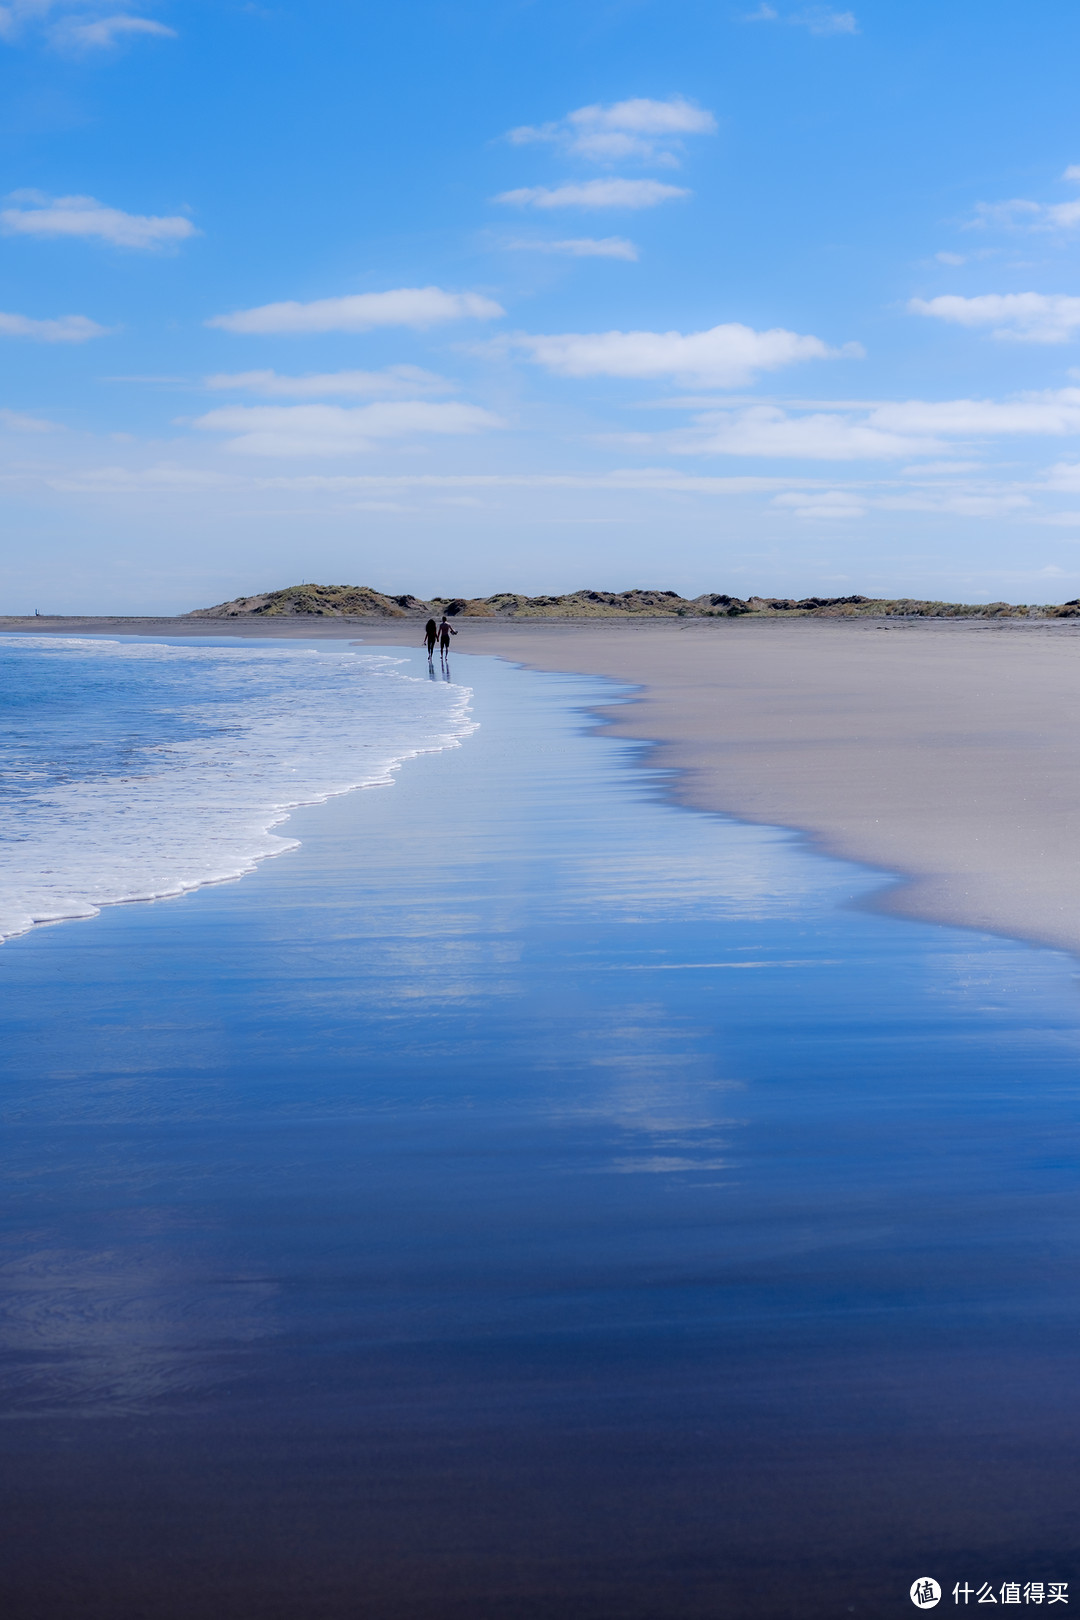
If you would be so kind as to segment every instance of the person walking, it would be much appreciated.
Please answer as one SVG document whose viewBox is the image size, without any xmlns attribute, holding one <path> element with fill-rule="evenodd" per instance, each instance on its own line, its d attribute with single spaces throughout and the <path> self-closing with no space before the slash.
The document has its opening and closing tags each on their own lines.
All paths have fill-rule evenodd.
<svg viewBox="0 0 1080 1620">
<path fill-rule="evenodd" d="M 432 661 L 435 647 L 438 637 L 438 629 L 434 618 L 429 618 L 426 625 L 424 639 L 426 643 L 429 663 Z"/>
<path fill-rule="evenodd" d="M 445 613 L 438 627 L 438 633 L 441 657 L 443 661 L 448 659 L 450 640 L 450 636 L 456 636 L 457 632 L 450 624 Z"/>
</svg>

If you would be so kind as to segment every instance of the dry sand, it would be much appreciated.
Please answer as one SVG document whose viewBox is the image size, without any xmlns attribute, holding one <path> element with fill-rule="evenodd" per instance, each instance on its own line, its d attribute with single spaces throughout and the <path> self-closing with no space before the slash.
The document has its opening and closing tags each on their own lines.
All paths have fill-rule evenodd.
<svg viewBox="0 0 1080 1620">
<path fill-rule="evenodd" d="M 906 876 L 906 884 L 884 891 L 879 904 L 899 914 L 984 929 L 1080 952 L 1080 624 L 1065 622 L 685 621 L 488 623 L 465 618 L 453 651 L 495 654 L 539 668 L 609 676 L 643 688 L 613 721 L 620 735 L 655 741 L 654 763 L 679 771 L 672 790 L 683 803 L 804 831 L 824 850 Z M 422 626 L 413 622 L 134 620 L 0 621 L 0 628 L 71 633 L 332 635 L 375 645 L 419 641 Z"/>
</svg>

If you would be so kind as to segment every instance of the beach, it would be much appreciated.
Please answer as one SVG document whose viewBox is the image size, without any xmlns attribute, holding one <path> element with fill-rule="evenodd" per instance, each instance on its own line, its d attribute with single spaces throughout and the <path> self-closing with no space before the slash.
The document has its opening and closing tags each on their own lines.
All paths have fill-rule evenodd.
<svg viewBox="0 0 1080 1620">
<path fill-rule="evenodd" d="M 574 648 L 576 668 L 642 684 L 641 697 L 613 722 L 622 735 L 656 740 L 655 763 L 678 772 L 671 789 L 682 803 L 805 831 L 824 851 L 900 873 L 906 881 L 875 902 L 901 915 L 986 930 L 1077 951 L 1080 942 L 1080 629 L 1067 624 L 959 622 L 889 624 L 795 622 L 788 624 L 613 628 L 600 634 L 571 630 L 565 639 L 515 626 L 513 639 L 490 636 L 500 653 L 546 669 L 565 667 Z"/>
<path fill-rule="evenodd" d="M 901 914 L 1080 951 L 1080 628 L 1074 622 L 694 621 L 491 622 L 459 618 L 452 654 L 492 654 L 537 668 L 604 676 L 639 689 L 607 723 L 621 736 L 652 742 L 651 763 L 672 771 L 668 789 L 680 803 L 803 832 L 823 851 L 896 873 L 905 879 L 873 902 Z M 422 626 L 404 621 L 228 619 L 0 621 L 0 630 L 103 634 L 343 637 L 374 647 L 420 637 Z"/>
</svg>

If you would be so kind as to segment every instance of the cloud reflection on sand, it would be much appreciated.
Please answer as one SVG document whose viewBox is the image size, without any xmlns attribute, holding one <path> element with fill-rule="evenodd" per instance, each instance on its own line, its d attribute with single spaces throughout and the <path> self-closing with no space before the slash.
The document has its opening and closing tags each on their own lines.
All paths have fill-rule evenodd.
<svg viewBox="0 0 1080 1620">
<path fill-rule="evenodd" d="M 703 1571 L 699 1612 L 714 1614 L 752 1548 L 752 1578 L 732 1612 L 798 1613 L 793 1590 L 870 1591 L 874 1613 L 906 1599 L 912 1546 L 1022 1564 L 1014 1480 L 1022 1480 L 1027 1523 L 1064 1523 L 1076 1494 L 1076 1005 L 1072 963 L 1051 953 L 866 913 L 851 905 L 881 878 L 810 854 L 791 836 L 672 808 L 639 770 L 640 749 L 584 730 L 580 713 L 606 695 L 600 682 L 540 677 L 479 659 L 468 666 L 481 724 L 462 748 L 410 761 L 392 793 L 347 796 L 293 815 L 296 855 L 178 905 L 113 908 L 82 928 L 39 930 L 0 952 L 8 1018 L 0 1166 L 11 1195 L 7 1229 L 6 1410 L 20 1450 L 10 1489 L 40 1506 L 14 1551 L 34 1580 L 58 1560 L 73 1592 L 109 1591 L 136 1535 L 154 1546 L 130 1612 L 168 1612 L 176 1583 L 208 1614 L 228 1582 L 236 1612 L 310 1612 L 312 1544 L 332 1593 L 322 1607 L 345 1620 L 389 1545 L 409 1550 L 388 1578 L 386 1613 L 401 1615 L 426 1580 L 421 1616 L 446 1614 L 439 1549 L 453 1548 L 463 1616 L 491 1591 L 492 1547 L 508 1548 L 524 1576 L 503 1607 L 585 1615 L 686 1613 L 684 1572 Z M 276 1593 L 250 1602 L 254 1572 L 269 1569 Z M 204 1527 L 221 1524 L 223 1542 L 207 1567 Z"/>
</svg>

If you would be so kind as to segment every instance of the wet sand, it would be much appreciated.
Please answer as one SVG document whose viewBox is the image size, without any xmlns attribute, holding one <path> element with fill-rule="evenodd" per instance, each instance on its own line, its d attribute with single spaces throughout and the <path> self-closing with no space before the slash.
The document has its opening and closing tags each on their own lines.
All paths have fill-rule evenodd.
<svg viewBox="0 0 1080 1620">
<path fill-rule="evenodd" d="M 495 654 L 537 668 L 613 677 L 643 688 L 612 723 L 619 734 L 657 743 L 653 763 L 678 771 L 671 790 L 682 803 L 805 832 L 821 850 L 902 874 L 907 879 L 874 902 L 894 912 L 1080 951 L 1080 627 L 1070 622 L 692 621 L 492 622 L 459 619 L 453 653 Z M 421 626 L 397 621 L 22 620 L 0 620 L 0 630 L 29 629 L 37 632 L 349 637 L 375 646 L 419 638 Z"/>
<path fill-rule="evenodd" d="M 1078 1581 L 1080 1476 L 1080 1124 L 1074 1107 L 1080 1024 L 1072 959 L 1015 943 L 873 916 L 850 904 L 880 885 L 878 874 L 808 855 L 793 836 L 663 803 L 634 743 L 589 734 L 581 715 L 613 694 L 601 680 L 529 674 L 494 658 L 457 659 L 481 724 L 464 746 L 408 760 L 391 789 L 349 793 L 295 812 L 286 827 L 300 847 L 236 881 L 24 935 L 0 949 L 5 1065 L 0 1097 L 0 1178 L 6 1190 L 0 1305 L 4 1620 L 902 1620 L 916 1576 L 953 1583 Z"/>
</svg>

